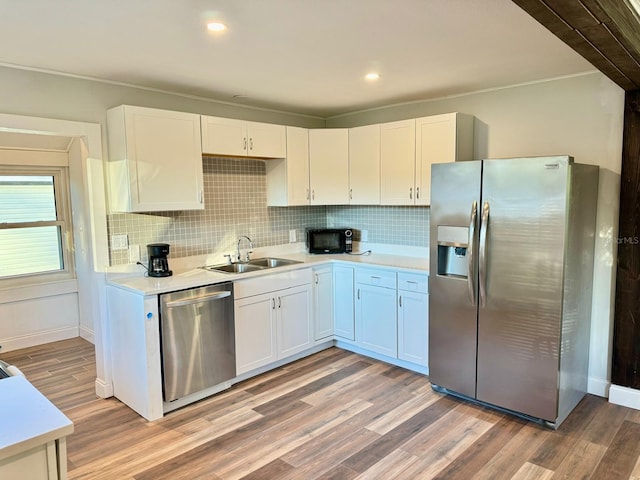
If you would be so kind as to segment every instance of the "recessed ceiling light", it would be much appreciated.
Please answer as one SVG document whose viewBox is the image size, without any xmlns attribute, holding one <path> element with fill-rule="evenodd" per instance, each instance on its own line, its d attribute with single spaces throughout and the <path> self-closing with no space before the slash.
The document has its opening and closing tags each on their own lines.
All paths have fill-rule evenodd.
<svg viewBox="0 0 640 480">
<path fill-rule="evenodd" d="M 207 24 L 208 31 L 219 32 L 223 31 L 227 28 L 225 24 L 218 22 L 211 22 Z"/>
<path fill-rule="evenodd" d="M 366 79 L 371 81 L 376 80 L 380 78 L 380 76 L 378 73 L 372 72 L 371 73 L 367 73 L 365 76 Z"/>
</svg>

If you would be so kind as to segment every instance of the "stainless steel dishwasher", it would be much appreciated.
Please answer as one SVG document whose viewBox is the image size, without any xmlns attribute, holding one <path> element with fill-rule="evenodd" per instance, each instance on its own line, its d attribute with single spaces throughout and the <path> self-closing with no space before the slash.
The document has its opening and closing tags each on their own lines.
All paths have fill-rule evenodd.
<svg viewBox="0 0 640 480">
<path fill-rule="evenodd" d="M 160 295 L 160 319 L 162 352 L 163 396 L 167 403 L 224 382 L 236 376 L 233 289 L 231 282 L 164 294 Z"/>
</svg>

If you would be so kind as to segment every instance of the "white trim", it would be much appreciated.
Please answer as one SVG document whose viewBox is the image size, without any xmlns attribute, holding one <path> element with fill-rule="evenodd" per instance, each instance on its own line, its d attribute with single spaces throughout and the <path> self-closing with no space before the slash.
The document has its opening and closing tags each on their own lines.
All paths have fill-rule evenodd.
<svg viewBox="0 0 640 480">
<path fill-rule="evenodd" d="M 359 110 L 327 117 L 324 120 L 332 120 L 359 114 L 405 106 L 427 103 L 451 99 L 503 90 L 556 81 L 566 79 L 589 75 L 596 73 L 602 73 L 598 70 L 589 70 L 589 71 L 530 81 L 514 84 L 489 88 L 432 98 L 427 98 L 391 104 Z"/>
<path fill-rule="evenodd" d="M 44 344 L 77 337 L 79 336 L 79 327 L 77 326 L 76 326 L 40 332 L 34 334 L 4 339 L 2 341 L 2 352 L 7 352 L 15 350 Z"/>
<path fill-rule="evenodd" d="M 3 289 L 0 289 L 0 304 L 23 301 L 78 292 L 78 287 L 76 279 L 62 281 L 30 285 Z"/>
<path fill-rule="evenodd" d="M 87 76 L 56 71 L 42 68 L 26 66 L 4 62 L 0 62 L 0 67 L 2 67 L 47 74 L 113 85 L 137 89 L 181 97 L 200 101 L 218 104 L 265 112 L 289 115 L 318 120 L 325 120 L 325 117 L 299 113 L 293 113 L 289 111 L 280 110 L 243 104 L 220 100 L 189 94 L 123 82 L 116 81 Z"/>
<path fill-rule="evenodd" d="M 80 325 L 79 330 L 79 336 L 84 339 L 93 344 L 95 344 L 95 336 L 94 331 L 86 327 L 87 326 Z"/>
<path fill-rule="evenodd" d="M 593 377 L 589 377 L 588 380 L 587 393 L 591 394 L 606 398 L 609 396 L 609 390 L 611 386 L 610 382 L 605 379 L 602 379 Z"/>
<path fill-rule="evenodd" d="M 640 390 L 616 385 L 611 385 L 609 392 L 609 402 L 618 405 L 640 410 Z"/>
<path fill-rule="evenodd" d="M 95 390 L 97 395 L 102 398 L 106 398 L 113 397 L 113 382 L 105 382 L 99 378 L 96 378 L 95 383 Z"/>
</svg>

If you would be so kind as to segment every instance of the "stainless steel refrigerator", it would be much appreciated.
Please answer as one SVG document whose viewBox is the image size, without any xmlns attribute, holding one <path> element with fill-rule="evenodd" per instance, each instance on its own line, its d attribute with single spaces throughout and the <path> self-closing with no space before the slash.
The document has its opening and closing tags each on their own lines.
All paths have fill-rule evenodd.
<svg viewBox="0 0 640 480">
<path fill-rule="evenodd" d="M 586 393 L 587 381 L 593 264 L 598 177 L 598 167 L 574 163 L 570 156 L 498 159 L 432 165 L 430 224 L 429 365 L 429 377 L 434 389 L 509 411 L 557 428 Z"/>
</svg>

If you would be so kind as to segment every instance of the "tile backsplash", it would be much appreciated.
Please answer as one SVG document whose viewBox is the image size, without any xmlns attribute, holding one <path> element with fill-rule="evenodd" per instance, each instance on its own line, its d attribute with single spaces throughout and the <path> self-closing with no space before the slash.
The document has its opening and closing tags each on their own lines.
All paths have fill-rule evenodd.
<svg viewBox="0 0 640 480">
<path fill-rule="evenodd" d="M 368 229 L 368 242 L 417 246 L 428 246 L 429 209 L 425 207 L 335 206 L 266 207 L 266 172 L 264 162 L 256 160 L 203 157 L 204 189 L 205 210 L 161 212 L 139 214 L 119 213 L 109 214 L 107 218 L 109 241 L 112 235 L 127 234 L 129 245 L 140 245 L 142 263 L 147 261 L 146 244 L 160 242 L 171 244 L 170 256 L 175 258 L 219 252 L 230 252 L 235 250 L 235 244 L 239 236 L 244 235 L 251 237 L 256 247 L 270 246 L 289 243 L 289 229 L 295 229 L 298 241 L 304 241 L 304 230 L 309 227 L 348 226 L 355 229 L 356 240 L 360 240 L 359 230 Z M 129 263 L 128 250 L 113 250 L 110 245 L 110 265 L 119 265 Z"/>
<path fill-rule="evenodd" d="M 372 243 L 429 247 L 429 207 L 370 206 L 326 206 L 327 227 L 351 227 L 355 229 L 354 235 L 356 241 L 361 241 L 361 230 L 368 230 L 368 242 Z"/>
</svg>

